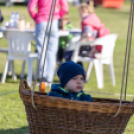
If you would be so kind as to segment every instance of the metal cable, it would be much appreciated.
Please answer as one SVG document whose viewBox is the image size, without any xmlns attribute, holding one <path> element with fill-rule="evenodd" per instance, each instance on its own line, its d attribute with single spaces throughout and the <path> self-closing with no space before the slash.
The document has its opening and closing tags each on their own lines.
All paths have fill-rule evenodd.
<svg viewBox="0 0 134 134">
<path fill-rule="evenodd" d="M 42 78 L 43 78 L 43 74 L 45 66 L 45 61 L 46 57 L 49 44 L 50 37 L 52 24 L 55 10 L 56 0 L 52 0 L 54 1 L 53 4 L 54 2 L 53 6 L 52 11 L 53 9 L 52 14 L 52 15 L 50 27 L 49 34 L 47 42 L 45 56 L 44 57 L 44 61 L 42 74 Z"/>
<path fill-rule="evenodd" d="M 129 41 L 128 44 L 129 44 L 128 47 L 129 45 L 128 52 L 128 58 L 127 67 L 126 76 L 126 80 L 125 93 L 124 92 L 125 95 L 124 100 L 126 100 L 126 96 L 127 86 L 127 79 L 128 81 L 127 77 L 128 79 L 129 65 L 130 61 L 131 49 L 132 33 L 133 29 L 133 22 L 134 8 L 134 0 L 133 1 L 133 5 L 132 3 L 133 7 L 132 16 L 131 20 L 132 18 L 131 22 L 132 22 L 130 26 L 130 30 L 129 28 L 130 32 L 130 36 L 128 37 L 131 37 L 127 40 Z"/>
<path fill-rule="evenodd" d="M 120 97 L 120 101 L 119 108 L 115 115 L 112 117 L 116 117 L 119 113 L 121 108 L 122 98 L 123 90 L 125 90 L 124 93 L 125 94 L 124 96 L 124 100 L 126 100 L 126 96 L 127 84 L 128 72 L 130 60 L 131 48 L 132 33 L 133 27 L 133 22 L 134 8 L 134 0 L 131 0 L 131 7 L 129 17 L 128 29 L 127 38 L 126 47 L 125 58 L 123 72 L 122 79 L 121 88 Z M 124 88 L 124 82 L 125 84 L 125 89 Z"/>
</svg>

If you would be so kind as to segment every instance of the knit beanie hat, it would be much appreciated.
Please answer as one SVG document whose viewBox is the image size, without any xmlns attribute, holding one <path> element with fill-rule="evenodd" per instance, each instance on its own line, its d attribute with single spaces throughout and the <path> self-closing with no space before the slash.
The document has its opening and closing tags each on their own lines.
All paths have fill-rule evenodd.
<svg viewBox="0 0 134 134">
<path fill-rule="evenodd" d="M 69 80 L 78 75 L 83 75 L 84 79 L 85 78 L 85 74 L 84 70 L 82 66 L 74 62 L 70 61 L 68 62 L 66 62 L 62 64 L 61 65 L 58 69 L 57 74 L 58 76 L 62 87 L 64 88 L 65 85 Z"/>
</svg>

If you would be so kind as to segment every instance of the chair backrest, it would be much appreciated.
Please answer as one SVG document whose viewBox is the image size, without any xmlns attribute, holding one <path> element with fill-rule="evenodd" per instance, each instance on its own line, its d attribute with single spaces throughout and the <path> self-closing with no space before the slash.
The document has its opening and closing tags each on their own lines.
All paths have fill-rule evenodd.
<svg viewBox="0 0 134 134">
<path fill-rule="evenodd" d="M 68 47 L 67 45 L 66 51 L 70 51 L 74 50 L 78 41 L 80 40 L 81 36 L 80 35 L 76 35 L 78 36 L 74 36 L 71 40 L 70 38 L 69 45 Z"/>
<path fill-rule="evenodd" d="M 13 59 L 18 59 L 27 58 L 29 55 L 31 51 L 31 41 L 34 40 L 35 36 L 34 33 L 30 32 L 16 31 L 3 31 L 3 33 L 8 42 L 9 48 L 8 54 L 8 58 Z"/>
<path fill-rule="evenodd" d="M 103 37 L 95 39 L 93 42 L 78 42 L 74 50 L 73 57 L 72 55 L 72 59 L 75 63 L 78 59 L 80 59 L 81 56 L 78 56 L 81 46 L 86 45 L 92 44 L 95 45 L 102 45 L 103 47 L 102 46 L 101 58 L 104 59 L 108 59 L 113 57 L 113 52 L 116 40 L 118 36 L 118 34 L 114 33 L 107 35 Z M 87 61 L 89 58 L 87 57 L 85 57 L 81 59 L 81 60 L 85 61 L 83 60 Z"/>
<path fill-rule="evenodd" d="M 98 38 L 92 43 L 95 45 L 102 45 L 101 59 L 102 58 L 112 58 L 113 57 L 113 53 L 115 45 L 116 40 L 118 36 L 119 35 L 115 33 L 111 33 L 113 34 L 110 34 L 100 38 Z"/>
</svg>

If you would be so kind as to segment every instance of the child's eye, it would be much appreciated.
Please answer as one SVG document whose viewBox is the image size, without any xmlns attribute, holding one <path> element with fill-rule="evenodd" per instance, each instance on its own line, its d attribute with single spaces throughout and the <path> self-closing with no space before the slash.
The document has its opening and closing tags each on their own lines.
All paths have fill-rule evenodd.
<svg viewBox="0 0 134 134">
<path fill-rule="evenodd" d="M 84 81 L 84 78 L 83 77 L 80 79 Z"/>
<path fill-rule="evenodd" d="M 76 78 L 77 77 L 73 77 L 74 81 Z"/>
</svg>

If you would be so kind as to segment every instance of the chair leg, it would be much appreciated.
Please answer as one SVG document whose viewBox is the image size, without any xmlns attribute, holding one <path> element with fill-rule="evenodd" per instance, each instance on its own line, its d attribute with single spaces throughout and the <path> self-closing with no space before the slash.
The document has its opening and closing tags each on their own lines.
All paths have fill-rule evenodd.
<svg viewBox="0 0 134 134">
<path fill-rule="evenodd" d="M 25 67 L 26 61 L 23 61 L 22 69 L 20 77 L 21 78 L 25 77 L 24 76 Z"/>
<path fill-rule="evenodd" d="M 5 66 L 1 79 L 1 83 L 5 83 L 7 72 L 9 62 L 7 58 Z"/>
<path fill-rule="evenodd" d="M 11 63 L 12 67 L 12 79 L 16 81 L 17 79 L 17 75 L 16 77 L 15 72 L 14 61 L 12 59 Z"/>
<path fill-rule="evenodd" d="M 88 66 L 86 77 L 86 81 L 88 81 L 91 73 L 91 71 L 93 67 L 93 62 L 90 62 Z"/>
<path fill-rule="evenodd" d="M 9 61 L 8 70 L 8 75 L 11 76 L 12 74 L 12 61 Z"/>
<path fill-rule="evenodd" d="M 98 59 L 96 60 L 94 60 L 94 64 L 96 73 L 97 83 L 99 89 L 103 88 L 103 65 L 102 65 L 100 60 Z"/>
<path fill-rule="evenodd" d="M 28 67 L 27 80 L 28 85 L 31 86 L 32 84 L 32 78 L 33 66 L 33 62 L 34 58 L 29 58 L 28 63 Z"/>
<path fill-rule="evenodd" d="M 108 67 L 109 65 L 109 69 L 111 80 L 111 81 L 114 87 L 115 85 L 115 80 L 114 69 L 113 64 L 109 64 Z"/>
</svg>

